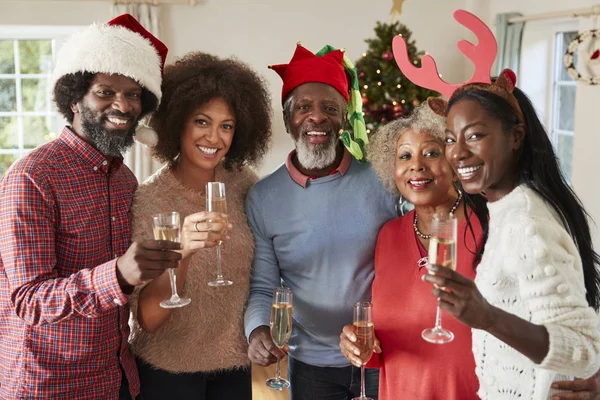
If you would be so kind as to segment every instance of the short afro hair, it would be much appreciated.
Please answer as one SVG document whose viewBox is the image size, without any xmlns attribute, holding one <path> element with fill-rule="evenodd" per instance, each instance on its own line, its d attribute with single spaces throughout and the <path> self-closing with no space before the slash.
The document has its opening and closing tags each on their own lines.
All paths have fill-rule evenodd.
<svg viewBox="0 0 600 400">
<path fill-rule="evenodd" d="M 235 130 L 231 146 L 223 161 L 225 168 L 229 170 L 247 165 L 257 165 L 268 149 L 272 132 L 271 127 L 272 108 L 270 95 L 264 80 L 249 66 L 233 57 L 225 59 L 201 52 L 192 52 L 166 67 L 162 86 L 163 98 L 158 110 L 151 118 L 150 125 L 157 133 L 158 141 L 152 152 L 159 159 L 172 165 L 180 152 L 180 144 L 186 122 L 192 113 L 198 108 L 217 98 L 222 98 L 231 108 L 236 119 Z"/>
<path fill-rule="evenodd" d="M 413 110 L 411 114 L 407 117 L 392 121 L 378 128 L 369 138 L 369 142 L 366 147 L 367 159 L 372 165 L 373 169 L 388 191 L 395 195 L 400 194 L 396 185 L 394 176 L 396 155 L 396 147 L 399 139 L 402 134 L 409 130 L 419 133 L 428 134 L 442 143 L 445 135 L 446 118 L 438 115 L 433 112 L 426 101 Z"/>
<path fill-rule="evenodd" d="M 67 74 L 59 78 L 56 83 L 53 92 L 53 99 L 61 115 L 67 120 L 69 124 L 73 123 L 74 114 L 70 105 L 78 103 L 82 100 L 89 90 L 96 76 L 96 73 L 86 72 L 78 72 L 73 74 Z M 142 107 L 142 111 L 138 119 L 140 119 L 149 113 L 155 110 L 158 104 L 158 100 L 156 96 L 142 86 L 142 94 L 141 99 Z"/>
</svg>

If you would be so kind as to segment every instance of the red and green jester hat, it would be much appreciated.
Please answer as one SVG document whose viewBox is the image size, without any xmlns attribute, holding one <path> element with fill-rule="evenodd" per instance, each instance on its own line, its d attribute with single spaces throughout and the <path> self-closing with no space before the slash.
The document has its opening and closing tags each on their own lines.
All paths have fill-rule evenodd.
<svg viewBox="0 0 600 400">
<path fill-rule="evenodd" d="M 287 96 L 293 89 L 305 83 L 314 82 L 325 83 L 335 88 L 344 98 L 348 104 L 348 120 L 352 128 L 352 133 L 347 130 L 339 130 L 340 138 L 347 149 L 359 162 L 365 162 L 365 146 L 368 142 L 365 123 L 362 111 L 362 100 L 359 89 L 356 69 L 351 62 L 345 55 L 343 50 L 338 50 L 328 44 L 315 54 L 305 48 L 298 42 L 294 55 L 288 64 L 269 65 L 283 80 L 282 99 L 282 105 Z"/>
</svg>

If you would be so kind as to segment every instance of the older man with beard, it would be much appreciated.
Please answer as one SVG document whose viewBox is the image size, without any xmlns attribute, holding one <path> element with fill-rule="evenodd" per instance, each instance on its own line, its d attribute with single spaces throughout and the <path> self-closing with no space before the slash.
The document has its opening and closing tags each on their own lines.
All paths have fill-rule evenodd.
<svg viewBox="0 0 600 400">
<path fill-rule="evenodd" d="M 368 164 L 359 162 L 351 156 L 344 143 L 356 154 L 352 141 L 338 140 L 338 134 L 346 123 L 349 97 L 349 82 L 344 69 L 344 55 L 338 50 L 316 56 L 299 44 L 289 64 L 271 66 L 283 79 L 282 101 L 285 126 L 295 143 L 295 149 L 288 157 L 286 164 L 256 184 L 248 193 L 246 209 L 256 243 L 250 298 L 245 316 L 245 330 L 250 343 L 249 358 L 258 365 L 266 366 L 285 356 L 284 352 L 275 346 L 268 332 L 273 288 L 285 285 L 293 290 L 293 328 L 289 344 L 289 373 L 292 400 L 312 400 L 317 399 L 346 400 L 359 395 L 360 370 L 350 365 L 339 350 L 339 333 L 344 325 L 352 322 L 353 303 L 371 299 L 371 285 L 374 275 L 373 261 L 376 239 L 380 229 L 385 222 L 397 216 L 394 197 L 386 191 Z M 377 398 L 378 376 L 376 369 L 367 372 L 367 391 L 371 398 Z"/>
<path fill-rule="evenodd" d="M 131 145 L 139 118 L 155 110 L 161 98 L 161 76 L 167 48 L 130 16 L 124 15 L 102 25 L 94 25 L 70 38 L 59 52 L 55 73 L 54 96 L 58 109 L 70 123 L 57 139 L 39 147 L 15 163 L 0 182 L 0 399 L 41 398 L 64 399 L 132 399 L 139 394 L 139 382 L 135 362 L 127 344 L 129 330 L 127 296 L 134 287 L 163 273 L 166 268 L 176 267 L 180 256 L 169 243 L 153 241 L 130 244 L 129 208 L 137 183 L 131 171 L 123 164 L 121 154 Z"/>
</svg>

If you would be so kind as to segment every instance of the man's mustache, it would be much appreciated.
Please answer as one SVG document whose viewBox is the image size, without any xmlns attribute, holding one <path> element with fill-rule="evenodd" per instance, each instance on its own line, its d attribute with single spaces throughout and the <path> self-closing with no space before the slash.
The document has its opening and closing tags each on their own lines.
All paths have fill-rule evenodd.
<svg viewBox="0 0 600 400">
<path fill-rule="evenodd" d="M 118 111 L 114 111 L 103 115 L 105 117 L 103 118 L 113 117 L 117 117 L 127 119 L 133 119 L 137 118 L 133 115 L 129 113 L 122 113 Z"/>
<path fill-rule="evenodd" d="M 308 132 L 315 131 L 323 131 L 327 133 L 331 133 L 333 130 L 332 126 L 328 123 L 324 123 L 326 124 L 321 124 L 317 125 L 313 124 L 303 126 L 301 130 L 302 133 L 304 134 Z"/>
</svg>

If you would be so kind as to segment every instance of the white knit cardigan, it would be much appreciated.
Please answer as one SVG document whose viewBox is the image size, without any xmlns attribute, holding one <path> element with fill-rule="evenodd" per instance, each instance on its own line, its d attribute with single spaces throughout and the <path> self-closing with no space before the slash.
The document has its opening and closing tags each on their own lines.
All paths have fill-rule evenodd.
<svg viewBox="0 0 600 400">
<path fill-rule="evenodd" d="M 549 335 L 549 353 L 538 366 L 523 355 L 483 330 L 473 330 L 473 352 L 476 362 L 476 372 L 480 382 L 479 397 L 484 400 L 520 399 L 525 400 L 549 399 L 554 392 L 549 388 L 553 381 L 594 375 L 600 365 L 600 336 L 597 330 L 598 318 L 593 309 L 587 305 L 581 258 L 573 240 L 552 208 L 534 190 L 522 185 L 501 199 L 488 205 L 490 215 L 489 236 L 481 263 L 478 267 L 475 282 L 478 288 L 490 304 L 531 322 L 545 326 Z"/>
</svg>

